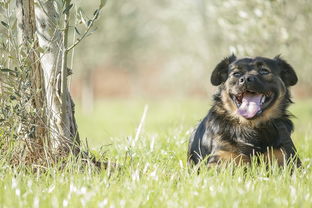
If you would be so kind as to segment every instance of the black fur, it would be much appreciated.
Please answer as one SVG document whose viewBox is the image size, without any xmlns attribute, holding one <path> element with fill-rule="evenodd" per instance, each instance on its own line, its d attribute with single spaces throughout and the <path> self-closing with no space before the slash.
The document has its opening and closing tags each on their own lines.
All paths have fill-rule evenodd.
<svg viewBox="0 0 312 208">
<path fill-rule="evenodd" d="M 192 164 L 197 164 L 205 159 L 208 164 L 217 162 L 219 158 L 214 156 L 214 153 L 220 151 L 228 151 L 249 156 L 267 152 L 269 147 L 274 149 L 279 148 L 283 148 L 286 153 L 286 159 L 288 160 L 296 155 L 296 149 L 292 141 L 290 136 L 294 128 L 292 121 L 290 120 L 291 116 L 286 108 L 292 103 L 288 88 L 286 88 L 286 93 L 279 105 L 280 115 L 276 118 L 270 119 L 255 126 L 247 122 L 242 124 L 239 120 L 226 111 L 222 99 L 221 92 L 225 90 L 223 83 L 227 80 L 228 68 L 229 64 L 236 60 L 235 55 L 225 59 L 218 64 L 211 77 L 211 81 L 213 85 L 219 85 L 219 91 L 213 96 L 213 105 L 206 116 L 199 124 L 191 136 L 188 151 L 188 161 Z M 275 57 L 276 63 L 282 68 L 279 75 L 287 87 L 296 84 L 297 77 L 292 67 L 282 59 Z M 297 165 L 300 166 L 301 161 L 297 157 Z"/>
<path fill-rule="evenodd" d="M 236 60 L 236 56 L 234 54 L 230 56 L 223 59 L 216 67 L 212 73 L 211 78 L 211 82 L 214 86 L 218 86 L 219 85 L 223 82 L 226 81 L 228 74 L 228 65 L 234 61 Z"/>
<path fill-rule="evenodd" d="M 294 70 L 291 65 L 290 65 L 284 60 L 279 57 L 281 56 L 277 56 L 273 59 L 275 59 L 282 70 L 281 75 L 281 77 L 284 82 L 286 86 L 292 86 L 296 84 L 298 80 L 297 76 Z"/>
</svg>

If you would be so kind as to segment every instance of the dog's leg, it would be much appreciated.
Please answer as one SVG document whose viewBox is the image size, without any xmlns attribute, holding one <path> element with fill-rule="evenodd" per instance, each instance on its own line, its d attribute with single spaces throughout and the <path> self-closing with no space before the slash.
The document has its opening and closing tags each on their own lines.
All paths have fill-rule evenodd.
<svg viewBox="0 0 312 208">
<path fill-rule="evenodd" d="M 301 165 L 301 161 L 298 156 L 297 153 L 297 151 L 293 142 L 290 136 L 290 132 L 282 122 L 278 122 L 275 124 L 275 128 L 277 128 L 279 135 L 279 141 L 280 141 L 283 148 L 285 150 L 287 163 L 292 162 L 294 162 L 297 167 L 300 167 Z"/>
<path fill-rule="evenodd" d="M 210 163 L 211 164 L 218 164 L 225 163 L 227 164 L 232 162 L 236 165 L 246 165 L 250 164 L 250 157 L 246 155 L 228 151 L 218 150 L 212 155 L 210 157 L 208 161 L 208 167 Z"/>
<path fill-rule="evenodd" d="M 267 152 L 265 153 L 264 154 L 264 161 L 271 164 L 276 160 L 278 165 L 280 166 L 284 166 L 286 161 L 287 161 L 286 156 L 287 158 L 285 150 L 282 148 L 268 148 Z"/>
</svg>

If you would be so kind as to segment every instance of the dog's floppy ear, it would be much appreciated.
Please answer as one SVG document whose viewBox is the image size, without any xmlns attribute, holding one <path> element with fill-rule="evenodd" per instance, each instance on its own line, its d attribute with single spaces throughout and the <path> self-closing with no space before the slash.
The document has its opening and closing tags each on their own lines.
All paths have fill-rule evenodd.
<svg viewBox="0 0 312 208">
<path fill-rule="evenodd" d="M 212 73 L 211 78 L 211 82 L 214 86 L 218 86 L 219 85 L 223 82 L 225 82 L 228 76 L 228 67 L 232 62 L 236 60 L 236 56 L 233 54 L 230 56 L 225 58 L 217 65 Z"/>
<path fill-rule="evenodd" d="M 292 86 L 296 84 L 298 80 L 298 78 L 292 66 L 289 64 L 278 55 L 279 56 L 274 57 L 278 64 L 281 69 L 280 75 L 283 81 L 287 87 Z"/>
</svg>

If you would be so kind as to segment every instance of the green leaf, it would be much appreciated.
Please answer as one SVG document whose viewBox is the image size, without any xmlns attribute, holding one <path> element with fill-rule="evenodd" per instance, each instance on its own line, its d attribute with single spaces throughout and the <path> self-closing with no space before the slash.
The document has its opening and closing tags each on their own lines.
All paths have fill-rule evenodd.
<svg viewBox="0 0 312 208">
<path fill-rule="evenodd" d="M 14 95 L 10 95 L 10 99 L 12 100 L 16 100 L 16 97 Z"/>
<path fill-rule="evenodd" d="M 93 16 L 97 15 L 99 10 L 98 9 L 94 11 Z"/>
<path fill-rule="evenodd" d="M 78 29 L 77 28 L 76 26 L 75 28 L 75 32 L 79 35 L 81 35 Z"/>
<path fill-rule="evenodd" d="M 69 11 L 73 6 L 73 4 L 71 4 L 66 8 L 64 9 L 63 14 L 70 12 Z"/>
<path fill-rule="evenodd" d="M 16 72 L 12 70 L 7 68 L 1 68 L 0 71 L 3 72 L 11 72 L 15 73 Z"/>
<path fill-rule="evenodd" d="M 79 11 L 80 15 L 80 19 L 83 24 L 87 27 L 88 27 L 87 22 L 83 16 L 82 10 Z"/>
<path fill-rule="evenodd" d="M 94 14 L 93 12 L 94 19 L 97 19 L 99 15 L 99 9 L 98 9 L 96 10 L 95 10 Z"/>
<path fill-rule="evenodd" d="M 92 20 L 88 20 L 87 25 L 88 27 L 92 22 Z"/>
<path fill-rule="evenodd" d="M 1 24 L 7 28 L 9 28 L 9 26 L 6 22 L 2 21 L 1 20 Z"/>
<path fill-rule="evenodd" d="M 11 73 L 11 75 L 17 76 L 18 73 L 17 72 L 7 68 L 1 68 L 0 71 L 1 72 L 7 73 L 5 72 Z"/>
</svg>

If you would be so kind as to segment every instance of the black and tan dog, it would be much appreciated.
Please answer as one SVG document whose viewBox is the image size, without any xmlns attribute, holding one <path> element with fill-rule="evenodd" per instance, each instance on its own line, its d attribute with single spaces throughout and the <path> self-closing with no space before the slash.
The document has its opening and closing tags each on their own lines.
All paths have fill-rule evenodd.
<svg viewBox="0 0 312 208">
<path fill-rule="evenodd" d="M 219 63 L 214 70 L 211 76 L 211 84 L 218 86 L 218 91 L 213 98 L 213 105 L 208 114 L 199 124 L 190 139 L 188 154 L 188 162 L 192 164 L 196 164 L 205 159 L 209 166 L 218 164 L 224 162 L 234 161 L 235 165 L 242 163 L 246 164 L 250 163 L 254 156 L 257 159 L 262 158 L 269 162 L 275 159 L 279 165 L 283 165 L 290 161 L 295 161 L 295 166 L 300 166 L 301 162 L 297 156 L 296 149 L 290 137 L 293 127 L 287 108 L 292 102 L 290 98 L 289 87 L 295 85 L 298 79 L 294 70 L 289 64 L 278 56 L 273 59 L 261 57 L 237 59 L 234 55 L 226 58 Z"/>
</svg>

